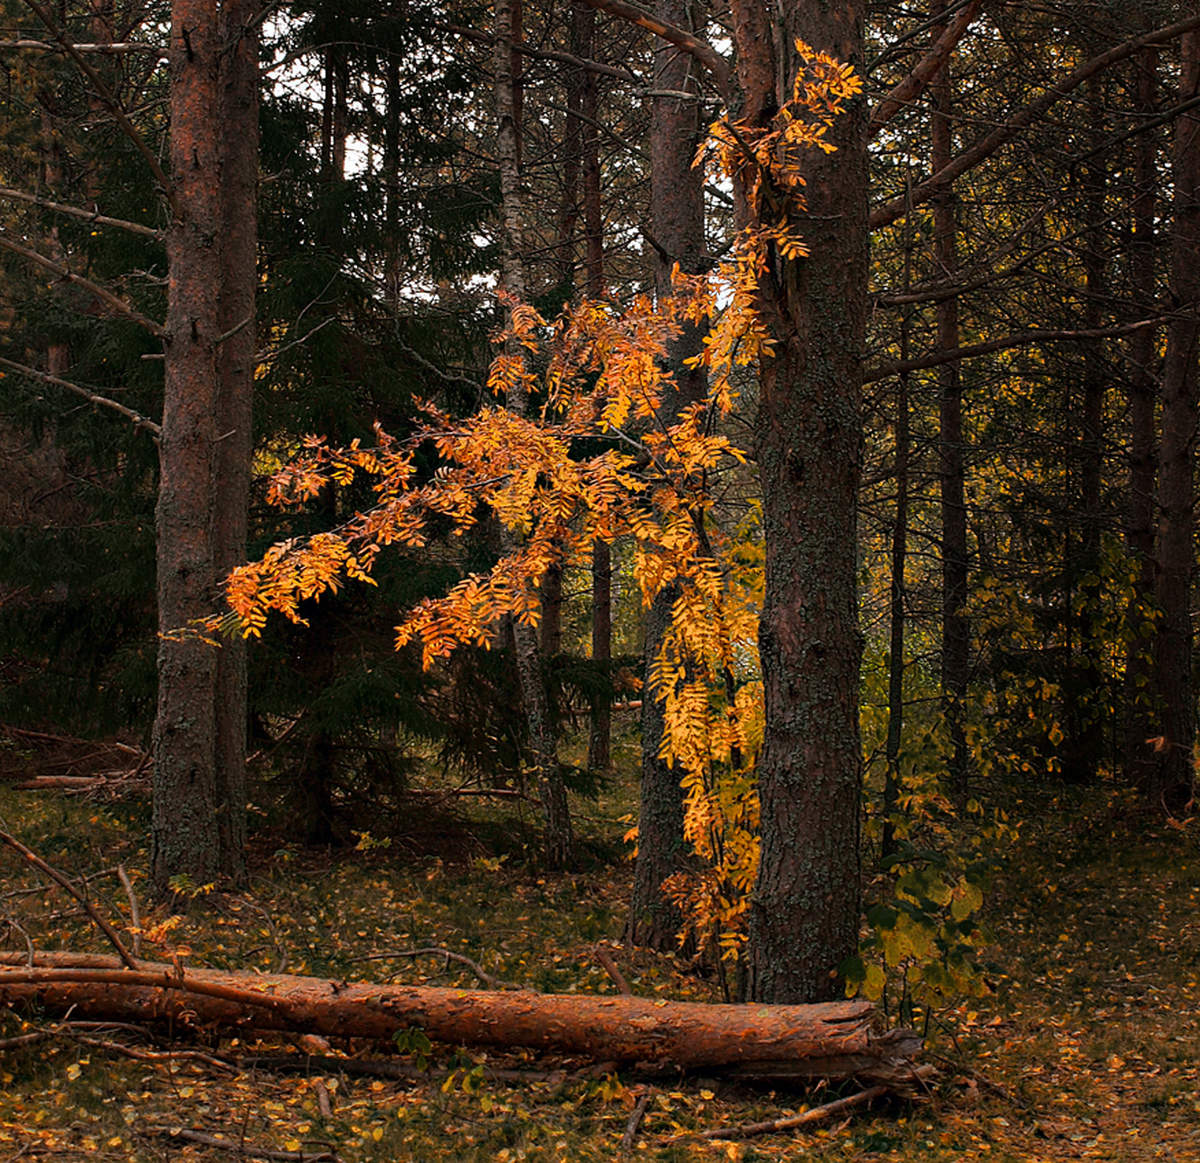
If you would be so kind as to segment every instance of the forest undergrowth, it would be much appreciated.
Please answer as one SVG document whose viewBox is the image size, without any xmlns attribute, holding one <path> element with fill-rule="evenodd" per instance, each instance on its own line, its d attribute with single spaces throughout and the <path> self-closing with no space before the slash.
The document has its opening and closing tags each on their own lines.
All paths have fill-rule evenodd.
<svg viewBox="0 0 1200 1163">
<path fill-rule="evenodd" d="M 541 1056 L 430 1046 L 414 1031 L 400 1055 L 373 1048 L 280 1041 L 152 1041 L 133 1029 L 88 1027 L 6 1014 L 0 1032 L 0 1159 L 227 1160 L 241 1157 L 292 1160 L 736 1159 L 909 1160 L 1200 1159 L 1200 823 L 1165 824 L 1126 812 L 1121 798 L 1100 788 L 1008 806 L 1023 823 L 1021 838 L 1005 852 L 985 908 L 993 940 L 984 953 L 988 994 L 931 1016 L 927 1054 L 940 1070 L 924 1100 L 880 1107 L 809 1130 L 736 1141 L 697 1139 L 696 1133 L 779 1117 L 837 1098 L 831 1090 L 770 1092 L 703 1077 L 648 1079 Z M 632 872 L 622 842 L 634 789 L 616 779 L 578 814 L 588 865 L 578 874 L 544 874 L 529 861 L 536 838 L 534 806 L 472 798 L 453 807 L 413 801 L 422 827 L 393 835 L 360 834 L 356 849 L 320 853 L 286 843 L 266 824 L 254 841 L 252 890 L 242 897 L 199 892 L 184 913 L 139 902 L 143 954 L 192 964 L 479 988 L 509 983 L 555 992 L 615 993 L 609 960 L 640 995 L 719 1001 L 720 983 L 678 959 L 627 949 L 621 942 Z M 107 801 L 0 786 L 0 825 L 75 879 L 86 876 L 97 904 L 126 931 L 147 869 L 147 806 L 136 795 Z M 0 898 L 7 948 L 108 950 L 72 901 L 5 852 Z M 338 1058 L 384 1058 L 402 1077 L 375 1077 Z M 116 867 L 126 869 L 135 893 L 123 889 Z"/>
</svg>

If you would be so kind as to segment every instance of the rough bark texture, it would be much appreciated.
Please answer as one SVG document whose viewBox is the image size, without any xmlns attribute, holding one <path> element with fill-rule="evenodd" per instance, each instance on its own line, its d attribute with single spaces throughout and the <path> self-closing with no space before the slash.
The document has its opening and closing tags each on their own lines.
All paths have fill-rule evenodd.
<svg viewBox="0 0 1200 1163">
<path fill-rule="evenodd" d="M 160 892 L 179 874 L 198 882 L 244 879 L 245 662 L 239 645 L 217 650 L 187 632 L 191 623 L 216 608 L 220 578 L 244 553 L 250 446 L 250 398 L 253 380 L 257 146 L 257 34 L 241 33 L 254 10 L 245 0 L 232 0 L 219 11 L 214 0 L 177 0 L 171 11 L 171 164 L 175 212 L 167 240 L 169 276 L 164 409 L 160 447 L 161 479 L 157 511 L 159 646 L 152 831 L 152 880 Z"/>
<path fill-rule="evenodd" d="M 517 671 L 533 754 L 534 776 L 543 812 L 545 831 L 545 860 L 553 867 L 565 867 L 575 862 L 574 840 L 565 785 L 558 765 L 556 742 L 550 716 L 537 630 L 515 621 L 513 631 Z M 523 251 L 523 219 L 516 95 L 518 86 L 512 70 L 513 55 L 509 44 L 519 18 L 511 0 L 497 0 L 495 13 L 497 38 L 494 58 L 497 129 L 497 153 L 500 175 L 503 244 L 501 248 L 501 283 L 516 300 L 524 301 L 527 292 Z M 523 414 L 529 406 L 523 389 L 511 391 L 507 404 L 513 411 Z M 516 547 L 512 533 L 502 531 L 502 548 L 509 553 Z"/>
<path fill-rule="evenodd" d="M 642 704 L 642 753 L 638 848 L 628 936 L 632 942 L 661 950 L 675 949 L 682 918 L 678 909 L 660 890 L 665 879 L 684 868 L 688 853 L 683 837 L 683 793 L 680 785 L 681 773 L 659 756 L 664 734 L 663 707 L 647 684 L 650 668 L 660 649 L 678 591 L 673 586 L 658 596 L 645 622 L 646 687 Z M 662 297 L 671 293 L 671 270 L 676 261 L 688 273 L 701 271 L 705 247 L 702 184 L 699 172 L 691 167 L 700 131 L 699 102 L 658 96 L 651 105 L 650 147 L 651 163 L 651 233 L 656 249 L 655 272 L 657 293 Z M 699 351 L 700 338 L 693 328 L 679 338 L 669 355 L 679 390 L 664 397 L 660 422 L 671 424 L 682 406 L 705 397 L 705 380 L 698 370 L 685 367 L 684 360 Z M 654 89 L 697 93 L 696 62 L 666 43 L 656 49 Z M 688 29 L 691 7 L 682 0 L 660 0 L 654 12 L 660 20 Z"/>
<path fill-rule="evenodd" d="M 175 875 L 184 874 L 203 884 L 224 873 L 217 813 L 218 792 L 215 767 L 217 651 L 186 631 L 190 623 L 212 611 L 215 597 L 214 475 L 218 408 L 217 339 L 220 333 L 221 231 L 219 84 L 220 45 L 214 0 L 175 0 L 170 41 L 171 94 L 171 167 L 177 213 L 166 238 L 169 277 L 164 409 L 160 446 L 161 480 L 156 512 L 159 628 L 158 702 L 154 736 L 154 769 L 152 879 L 161 891 Z"/>
<path fill-rule="evenodd" d="M 770 1002 L 813 1001 L 838 995 L 837 966 L 858 949 L 860 764 L 858 682 L 861 645 L 856 606 L 856 507 L 861 459 L 860 385 L 867 279 L 866 114 L 860 99 L 836 120 L 830 135 L 838 150 L 830 156 L 813 151 L 805 164 L 807 211 L 800 219 L 811 257 L 790 262 L 777 258 L 762 282 L 759 309 L 777 343 L 775 357 L 762 368 L 756 447 L 764 501 L 765 601 L 760 630 L 766 725 L 759 770 L 762 825 L 761 861 L 750 913 L 746 984 L 749 998 Z M 736 0 L 733 15 L 745 115 L 765 125 L 798 63 L 792 45 L 797 37 L 862 70 L 862 3 L 786 5 L 778 44 L 773 45 L 762 7 Z M 781 76 L 773 72 L 776 58 L 784 63 Z"/>
<path fill-rule="evenodd" d="M 1158 329 L 1149 327 L 1137 330 L 1129 340 L 1130 379 L 1129 494 L 1125 544 L 1138 565 L 1130 606 L 1130 622 L 1134 632 L 1127 651 L 1124 685 L 1125 733 L 1123 764 L 1126 783 L 1141 785 L 1153 764 L 1146 740 L 1154 734 L 1152 624 L 1147 614 L 1153 602 L 1155 578 L 1154 553 L 1155 517 L 1157 380 L 1154 369 L 1158 339 Z M 1146 131 L 1137 138 L 1132 243 L 1130 250 L 1131 281 L 1136 311 L 1144 315 L 1155 309 L 1155 272 L 1158 135 Z M 1157 110 L 1158 49 L 1149 48 L 1136 58 L 1138 114 L 1150 118 Z"/>
<path fill-rule="evenodd" d="M 939 459 L 942 530 L 942 624 L 941 687 L 950 745 L 949 770 L 952 790 L 961 804 L 967 799 L 968 757 L 963 719 L 969 675 L 969 627 L 966 616 L 968 573 L 967 519 L 965 501 L 961 378 L 958 360 L 939 368 Z M 957 271 L 956 220 L 952 188 L 948 183 L 933 200 L 936 261 L 940 278 L 952 284 Z M 952 89 L 947 65 L 932 87 L 932 169 L 937 174 L 949 163 L 952 147 Z M 959 347 L 958 302 L 953 296 L 939 303 L 936 310 L 937 346 L 941 351 L 953 351 Z M 930 13 L 937 20 L 946 12 L 945 0 L 934 0 Z"/>
<path fill-rule="evenodd" d="M 1194 109 L 1176 121 L 1173 172 L 1175 188 L 1170 289 L 1176 309 L 1168 326 L 1163 378 L 1162 435 L 1159 464 L 1158 601 L 1162 614 L 1157 644 L 1157 680 L 1162 712 L 1156 761 L 1144 787 L 1153 800 L 1175 811 L 1191 798 L 1193 783 L 1193 746 L 1195 737 L 1190 599 L 1194 568 L 1194 486 L 1192 461 L 1195 454 L 1197 422 L 1197 341 L 1200 331 L 1200 115 Z M 1190 32 L 1182 39 L 1179 101 L 1192 99 L 1200 86 L 1200 33 Z"/>
<path fill-rule="evenodd" d="M 128 1021 L 232 1033 L 248 1030 L 280 1030 L 343 1038 L 387 1039 L 415 1025 L 433 1040 L 455 1044 L 525 1047 L 619 1063 L 669 1062 L 685 1069 L 736 1068 L 745 1073 L 767 1072 L 780 1077 L 840 1077 L 909 1079 L 919 1039 L 871 1036 L 872 1005 L 858 1000 L 807 1006 L 722 1005 L 655 1000 L 626 996 L 545 995 L 523 990 L 501 992 L 330 981 L 322 978 L 185 969 L 151 962 L 136 970 L 123 969 L 115 958 L 97 955 L 41 954 L 30 969 L 26 953 L 0 955 L 0 1003 L 35 1008 L 41 1014 L 71 1013 L 74 1018 Z"/>
</svg>

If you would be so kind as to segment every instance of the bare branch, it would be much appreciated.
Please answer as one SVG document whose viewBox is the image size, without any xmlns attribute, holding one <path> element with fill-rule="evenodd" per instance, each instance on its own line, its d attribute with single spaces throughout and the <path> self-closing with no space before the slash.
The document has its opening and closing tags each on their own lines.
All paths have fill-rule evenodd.
<svg viewBox="0 0 1200 1163">
<path fill-rule="evenodd" d="M 126 417 L 137 427 L 150 432 L 156 441 L 162 433 L 160 425 L 122 404 L 109 398 L 97 394 L 75 383 L 4 358 L 0 358 L 0 366 L 71 392 L 81 397 L 94 405 L 108 408 Z"/>
<path fill-rule="evenodd" d="M 583 0 L 591 7 L 618 17 L 645 29 L 692 56 L 709 71 L 724 97 L 729 98 L 731 89 L 731 76 L 729 62 L 707 42 L 680 28 L 662 21 L 646 10 L 626 0 Z"/>
<path fill-rule="evenodd" d="M 628 84 L 640 86 L 640 80 L 631 70 L 580 57 L 561 51 L 533 48 L 525 43 L 505 38 L 505 42 L 518 52 L 533 59 L 557 61 L 599 75 L 612 77 Z M 494 34 L 454 24 L 439 24 L 436 28 L 482 44 L 493 45 L 496 39 Z M 688 94 L 694 100 L 695 94 Z"/>
<path fill-rule="evenodd" d="M 157 338 L 164 339 L 166 335 L 165 327 L 139 312 L 118 296 L 96 283 L 74 273 L 64 266 L 31 249 L 21 245 L 0 234 L 0 247 L 5 249 L 54 274 L 63 281 L 80 287 L 109 307 L 117 314 L 136 322 L 144 327 Z"/>
<path fill-rule="evenodd" d="M 172 185 L 157 158 L 99 74 L 74 44 L 44 5 L 35 0 L 24 0 L 25 4 L 35 13 L 89 81 L 97 95 L 109 109 L 122 129 L 146 161 L 152 174 L 173 210 L 177 210 Z"/>
<path fill-rule="evenodd" d="M 0 187 L 0 197 L 20 201 L 39 206 L 46 209 L 100 225 L 116 227 L 140 235 L 156 238 L 162 237 L 162 232 L 154 228 L 142 224 L 114 218 L 92 211 L 54 201 L 17 189 L 6 187 Z"/>
<path fill-rule="evenodd" d="M 928 369 L 972 357 L 1039 343 L 1120 337 L 1164 322 L 1166 317 L 1156 317 L 1109 329 L 1033 330 L 1012 334 L 1002 338 L 959 347 L 908 360 L 891 362 L 864 370 L 862 381 L 864 386 L 904 372 Z"/>
<path fill-rule="evenodd" d="M 1087 61 L 1035 100 L 1024 106 L 1008 120 L 926 180 L 909 191 L 875 208 L 869 216 L 870 228 L 879 228 L 893 223 L 914 206 L 928 202 L 945 190 L 960 176 L 989 157 L 1031 124 L 1056 103 L 1090 78 L 1112 65 L 1129 58 L 1148 46 L 1175 39 L 1200 26 L 1200 15 L 1195 15 L 1129 40 Z"/>
<path fill-rule="evenodd" d="M 871 113 L 868 131 L 869 136 L 876 135 L 894 115 L 917 98 L 945 66 L 951 54 L 980 8 L 982 0 L 970 0 L 955 22 L 948 27 L 926 55 L 905 79 L 893 88 Z"/>
<path fill-rule="evenodd" d="M 88 54 L 122 54 L 143 52 L 158 55 L 160 59 L 166 60 L 166 56 L 161 47 L 140 42 L 84 43 L 75 42 L 73 46 L 76 52 Z M 16 40 L 0 40 L 0 51 L 41 51 L 61 53 L 65 51 L 62 45 L 31 39 L 20 39 Z"/>
<path fill-rule="evenodd" d="M 15 838 L 6 832 L 0 831 L 0 842 L 11 848 L 37 869 L 62 887 L 81 904 L 89 916 L 113 946 L 121 961 L 127 969 L 136 970 L 140 967 L 127 950 L 113 927 L 104 919 L 90 902 L 85 894 L 75 887 L 68 878 Z"/>
</svg>

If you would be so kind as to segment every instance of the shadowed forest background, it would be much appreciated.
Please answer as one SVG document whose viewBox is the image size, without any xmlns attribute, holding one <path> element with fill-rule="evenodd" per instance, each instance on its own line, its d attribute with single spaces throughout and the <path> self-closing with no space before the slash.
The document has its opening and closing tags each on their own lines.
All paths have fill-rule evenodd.
<svg viewBox="0 0 1200 1163">
<path fill-rule="evenodd" d="M 1195 526 L 1200 314 L 1200 16 L 1192 4 L 936 0 L 910 5 L 496 0 L 496 4 L 0 1 L 0 827 L 4 841 L 0 1142 L 67 1158 L 617 1158 L 1187 1158 L 1200 1151 L 1196 1089 Z M 643 999 L 791 1006 L 830 1002 L 862 1042 L 734 1052 L 662 1005 L 662 1053 L 636 1041 L 639 1017 L 589 1027 L 595 1044 L 473 1034 L 540 994 L 604 995 L 636 1015 Z M 440 1026 L 434 1002 L 379 1037 L 320 1011 L 355 980 L 481 990 L 478 1027 Z M 247 974 L 319 977 L 332 997 L 274 1020 Z M 104 975 L 165 973 L 127 1006 Z"/>
</svg>

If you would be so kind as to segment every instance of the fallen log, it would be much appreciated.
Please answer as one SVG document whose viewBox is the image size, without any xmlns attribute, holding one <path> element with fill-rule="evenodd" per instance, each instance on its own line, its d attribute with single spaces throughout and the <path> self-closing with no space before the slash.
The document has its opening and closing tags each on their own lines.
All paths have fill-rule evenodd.
<svg viewBox="0 0 1200 1163">
<path fill-rule="evenodd" d="M 851 1078 L 903 1090 L 920 1076 L 913 1062 L 921 1041 L 914 1036 L 878 1035 L 872 1029 L 873 1006 L 863 1000 L 788 1006 L 678 1002 L 628 996 L 551 995 L 525 991 L 490 991 L 348 982 L 294 975 L 220 971 L 146 962 L 125 969 L 117 958 L 97 954 L 43 953 L 0 953 L 0 1004 L 46 1014 L 223 1032 L 277 1031 L 385 1041 L 414 1026 L 429 1038 L 443 1043 L 530 1048 L 622 1064 L 669 1063 L 684 1070 L 733 1071 L 780 1080 L 791 1078 Z"/>
</svg>

